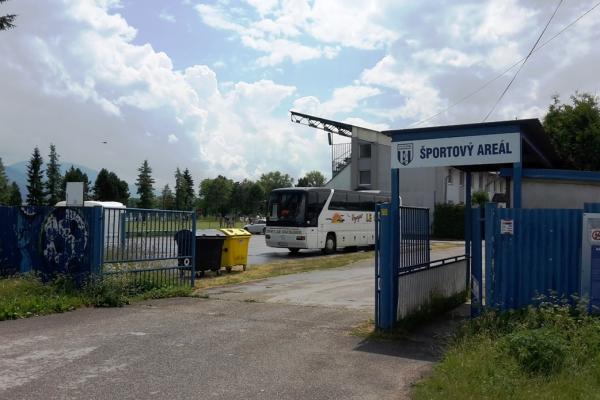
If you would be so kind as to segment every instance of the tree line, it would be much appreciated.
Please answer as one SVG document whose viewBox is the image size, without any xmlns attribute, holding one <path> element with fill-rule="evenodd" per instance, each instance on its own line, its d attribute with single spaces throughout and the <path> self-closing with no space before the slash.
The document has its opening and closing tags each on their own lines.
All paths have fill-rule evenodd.
<svg viewBox="0 0 600 400">
<path fill-rule="evenodd" d="M 294 179 L 290 176 L 277 171 L 265 173 L 256 181 L 249 180 L 235 181 L 222 175 L 212 178 L 202 179 L 196 190 L 192 175 L 188 167 L 182 171 L 178 166 L 174 173 L 174 188 L 167 184 L 158 192 L 155 187 L 155 182 L 148 160 L 144 160 L 140 166 L 135 184 L 137 197 L 131 197 L 128 183 L 118 177 L 116 173 L 103 168 L 99 172 L 93 185 L 86 173 L 72 165 L 62 176 L 61 171 L 60 157 L 54 144 L 50 144 L 48 160 L 44 170 L 44 161 L 39 149 L 35 147 L 27 166 L 27 194 L 25 205 L 45 205 L 52 206 L 65 198 L 66 186 L 67 182 L 84 182 L 84 200 L 117 201 L 132 207 L 152 209 L 181 210 L 195 210 L 205 215 L 221 216 L 230 215 L 254 215 L 264 213 L 268 194 L 275 188 L 294 186 Z M 19 206 L 24 203 L 17 183 L 8 181 L 4 167 L 0 158 L 0 204 Z M 324 186 L 326 180 L 324 175 L 318 171 L 312 171 L 299 179 L 297 186 Z"/>
</svg>

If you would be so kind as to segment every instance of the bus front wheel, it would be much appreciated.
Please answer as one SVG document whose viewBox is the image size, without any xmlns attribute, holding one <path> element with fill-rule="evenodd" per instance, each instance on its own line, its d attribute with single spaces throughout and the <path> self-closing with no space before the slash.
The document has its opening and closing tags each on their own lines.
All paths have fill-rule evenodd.
<svg viewBox="0 0 600 400">
<path fill-rule="evenodd" d="M 327 254 L 331 254 L 335 252 L 336 250 L 336 239 L 334 234 L 330 233 L 331 234 L 328 234 L 326 239 L 325 246 L 323 249 L 323 253 Z"/>
</svg>

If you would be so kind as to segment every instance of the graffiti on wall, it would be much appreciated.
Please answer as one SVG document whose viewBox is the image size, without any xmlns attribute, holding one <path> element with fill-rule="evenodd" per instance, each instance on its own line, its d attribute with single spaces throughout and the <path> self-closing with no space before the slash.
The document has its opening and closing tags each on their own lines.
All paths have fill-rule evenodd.
<svg viewBox="0 0 600 400">
<path fill-rule="evenodd" d="M 23 273 L 31 271 L 39 272 L 43 276 L 49 276 L 59 273 L 77 276 L 89 272 L 90 264 L 90 227 L 91 209 L 82 208 L 48 207 L 3 207 L 0 213 L 6 222 L 0 228 L 0 272 L 5 271 L 19 272 Z"/>
</svg>

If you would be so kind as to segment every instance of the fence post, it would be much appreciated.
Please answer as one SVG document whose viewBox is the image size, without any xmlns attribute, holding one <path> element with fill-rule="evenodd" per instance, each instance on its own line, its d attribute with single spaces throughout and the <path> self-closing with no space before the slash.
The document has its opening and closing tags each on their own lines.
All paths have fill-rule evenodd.
<svg viewBox="0 0 600 400">
<path fill-rule="evenodd" d="M 193 212 L 192 213 L 192 245 L 191 258 L 192 256 L 191 265 L 191 287 L 194 288 L 195 286 L 195 271 L 196 253 L 195 255 L 196 249 L 196 215 L 195 211 Z"/>
<path fill-rule="evenodd" d="M 102 272 L 104 241 L 105 236 L 103 214 L 104 209 L 100 206 L 96 206 L 92 208 L 91 217 L 91 222 L 89 225 L 92 231 L 91 233 L 90 260 L 90 275 L 98 275 Z"/>
<path fill-rule="evenodd" d="M 392 213 L 390 213 L 390 204 L 382 204 L 380 207 L 380 233 L 381 231 L 379 246 L 380 251 L 379 260 L 379 281 L 380 293 L 378 310 L 379 314 L 376 320 L 376 328 L 380 330 L 388 330 L 392 328 L 395 322 L 396 317 L 393 304 L 394 300 L 394 280 L 397 280 L 397 275 L 394 274 L 393 261 L 392 234 L 394 221 L 392 219 Z"/>
<path fill-rule="evenodd" d="M 470 218 L 471 222 L 471 261 L 470 265 L 471 269 L 471 317 L 475 317 L 479 315 L 481 311 L 482 301 L 482 254 L 481 231 L 481 209 L 479 208 L 472 209 Z"/>
</svg>

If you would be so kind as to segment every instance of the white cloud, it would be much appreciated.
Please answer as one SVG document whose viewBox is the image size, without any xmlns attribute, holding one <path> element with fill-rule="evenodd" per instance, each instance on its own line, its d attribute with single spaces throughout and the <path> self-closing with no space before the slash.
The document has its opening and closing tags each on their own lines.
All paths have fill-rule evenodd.
<svg viewBox="0 0 600 400">
<path fill-rule="evenodd" d="M 378 131 L 382 131 L 389 130 L 390 126 L 385 123 L 375 123 L 363 120 L 362 118 L 354 117 L 350 118 L 345 118 L 342 122 L 356 126 L 362 127 L 373 130 Z"/>
<path fill-rule="evenodd" d="M 160 12 L 159 17 L 160 19 L 170 23 L 175 23 L 177 22 L 175 16 L 166 12 L 165 10 L 164 10 Z"/>
<path fill-rule="evenodd" d="M 244 46 L 266 54 L 257 60 L 259 66 L 274 66 L 288 60 L 294 63 L 321 58 L 336 58 L 342 47 L 351 47 L 361 49 L 376 49 L 385 48 L 399 37 L 398 32 L 384 26 L 385 7 L 372 4 L 367 6 L 362 1 L 316 1 L 312 5 L 306 0 L 283 2 L 256 0 L 247 0 L 248 4 L 255 8 L 260 18 L 254 19 L 246 15 L 237 22 L 232 22 L 234 18 L 231 11 L 220 5 L 199 4 L 194 7 L 204 23 L 213 28 L 235 32 Z M 323 43 L 318 45 L 310 45 L 306 43 L 316 41 Z"/>
<path fill-rule="evenodd" d="M 356 110 L 363 100 L 379 95 L 381 92 L 379 89 L 367 86 L 355 85 L 335 89 L 332 94 L 331 98 L 327 101 L 322 103 L 320 100 L 313 96 L 309 96 L 298 98 L 294 103 L 294 110 L 314 115 L 323 116 L 329 118 L 334 118 L 337 114 L 346 113 L 350 113 Z"/>
<path fill-rule="evenodd" d="M 399 117 L 407 119 L 422 119 L 436 112 L 444 103 L 440 97 L 439 92 L 432 83 L 427 72 L 423 71 L 412 70 L 403 65 L 392 56 L 388 55 L 379 61 L 373 68 L 364 70 L 361 75 L 361 81 L 367 84 L 385 87 L 395 90 L 400 95 L 404 98 L 404 103 L 390 112 L 388 116 L 394 118 Z"/>
<path fill-rule="evenodd" d="M 440 50 L 427 49 L 416 52 L 412 54 L 412 58 L 417 61 L 433 65 L 440 65 L 444 66 L 446 65 L 454 67 L 469 67 L 479 62 L 481 57 L 477 55 L 473 56 L 452 48 L 445 47 Z"/>
<path fill-rule="evenodd" d="M 27 131 L 30 137 L 38 132 L 53 132 L 44 137 L 3 145 L 2 152 L 28 155 L 33 142 L 43 148 L 46 143 L 55 142 L 64 160 L 76 160 L 96 168 L 107 167 L 119 171 L 122 178 L 133 182 L 140 160 L 147 158 L 152 165 L 158 185 L 167 182 L 176 166 L 189 167 L 196 179 L 223 174 L 233 179 L 258 178 L 261 173 L 277 170 L 297 176 L 310 160 L 311 169 L 328 170 L 328 149 L 325 136 L 311 130 L 299 135 L 297 126 L 290 124 L 286 114 L 296 87 L 265 80 L 254 82 L 239 82 L 220 86 L 215 72 L 206 65 L 196 65 L 178 71 L 167 54 L 154 50 L 150 44 L 134 44 L 136 32 L 121 16 L 112 14 L 116 2 L 93 3 L 76 1 L 66 4 L 55 0 L 48 14 L 38 13 L 43 22 L 36 24 L 30 15 L 31 26 L 21 26 L 16 40 L 0 42 L 0 53 L 15 55 L 9 59 L 0 59 L 0 75 L 11 83 L 2 89 L 13 98 L 27 99 L 28 107 L 9 108 L 9 103 L 0 100 L 0 117 L 7 131 Z M 22 0 L 20 15 L 37 6 L 35 0 Z M 106 138 L 111 145 L 98 149 L 85 143 L 97 143 L 97 137 Z M 48 25 L 61 28 L 43 34 L 39 31 Z M 72 141 L 75 134 L 80 144 L 75 148 Z M 164 150 L 164 142 L 170 143 L 169 151 Z M 30 87 L 40 87 L 42 91 L 33 91 Z M 74 101 L 78 102 L 77 110 L 72 105 Z"/>
</svg>

